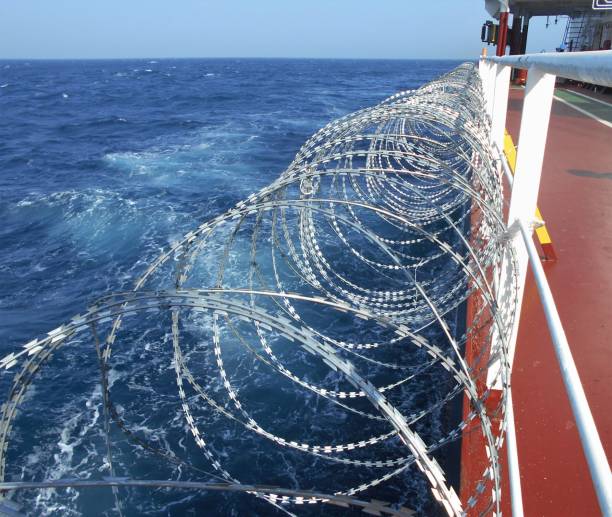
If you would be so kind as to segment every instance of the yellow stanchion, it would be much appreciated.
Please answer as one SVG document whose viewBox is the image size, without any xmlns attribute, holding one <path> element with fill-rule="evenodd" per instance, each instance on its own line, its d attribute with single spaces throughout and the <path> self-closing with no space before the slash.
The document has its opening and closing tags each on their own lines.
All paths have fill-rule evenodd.
<svg viewBox="0 0 612 517">
<path fill-rule="evenodd" d="M 545 224 L 535 229 L 536 235 L 544 253 L 544 260 L 553 261 L 557 259 L 549 232 Z M 508 162 L 511 171 L 513 175 L 515 171 L 517 152 L 512 138 L 508 131 L 505 131 L 504 146 L 504 153 Z M 540 211 L 539 208 L 536 208 L 536 218 L 543 221 L 544 220 Z"/>
</svg>

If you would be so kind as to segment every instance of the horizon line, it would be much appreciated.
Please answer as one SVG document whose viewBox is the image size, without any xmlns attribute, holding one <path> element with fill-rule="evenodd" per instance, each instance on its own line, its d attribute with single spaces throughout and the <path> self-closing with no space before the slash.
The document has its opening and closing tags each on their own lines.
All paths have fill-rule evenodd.
<svg viewBox="0 0 612 517">
<path fill-rule="evenodd" d="M 416 61 L 449 61 L 476 60 L 479 56 L 472 58 L 461 57 L 453 58 L 433 57 L 429 58 L 405 57 L 321 57 L 295 56 L 191 56 L 174 56 L 158 57 L 152 56 L 132 57 L 4 57 L 0 56 L 0 61 L 89 61 L 104 60 L 108 61 L 113 60 L 160 60 L 215 59 L 251 59 L 255 60 L 259 59 L 263 60 L 267 59 L 290 60 L 349 60 L 378 61 L 401 61 L 405 60 Z"/>
</svg>

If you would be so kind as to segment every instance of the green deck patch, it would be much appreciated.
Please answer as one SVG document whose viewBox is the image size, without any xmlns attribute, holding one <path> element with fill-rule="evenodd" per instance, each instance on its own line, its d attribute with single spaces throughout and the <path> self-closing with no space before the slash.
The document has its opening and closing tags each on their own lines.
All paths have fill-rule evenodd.
<svg viewBox="0 0 612 517">
<path fill-rule="evenodd" d="M 555 91 L 555 95 L 575 106 L 584 110 L 605 121 L 612 123 L 612 106 L 607 106 L 596 100 L 590 99 L 574 93 L 569 90 L 556 88 Z"/>
</svg>

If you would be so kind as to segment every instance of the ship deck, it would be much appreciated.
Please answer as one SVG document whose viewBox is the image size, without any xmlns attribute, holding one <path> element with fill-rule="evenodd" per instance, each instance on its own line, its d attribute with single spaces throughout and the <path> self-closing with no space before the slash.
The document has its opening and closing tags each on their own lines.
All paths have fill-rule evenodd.
<svg viewBox="0 0 612 517">
<path fill-rule="evenodd" d="M 552 110 L 538 203 L 553 242 L 558 261 L 543 263 L 600 436 L 609 459 L 612 459 L 612 398 L 610 394 L 612 373 L 612 104 L 595 95 L 593 100 L 584 97 L 589 91 L 557 88 Z M 529 271 L 525 290 L 512 378 L 512 386 L 518 450 L 525 515 L 579 517 L 600 515 L 599 507 L 534 280 Z M 483 460 L 464 435 L 461 478 L 462 492 L 474 484 L 482 470 Z M 518 138 L 524 89 L 512 88 L 510 92 L 507 119 L 507 129 L 520 150 Z M 502 454 L 503 484 L 503 515 L 511 515 L 510 495 L 507 478 L 506 450 Z"/>
</svg>

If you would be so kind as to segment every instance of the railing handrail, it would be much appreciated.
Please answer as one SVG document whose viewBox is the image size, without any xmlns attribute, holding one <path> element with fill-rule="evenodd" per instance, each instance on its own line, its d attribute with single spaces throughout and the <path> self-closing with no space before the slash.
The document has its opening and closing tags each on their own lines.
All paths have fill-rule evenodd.
<svg viewBox="0 0 612 517">
<path fill-rule="evenodd" d="M 580 436 L 583 449 L 589 468 L 602 513 L 606 517 L 612 516 L 612 473 L 585 394 L 557 308 L 536 248 L 532 239 L 532 231 L 528 229 L 524 221 L 517 218 L 516 222 L 520 229 L 529 256 L 529 260 L 545 315 L 563 380 Z"/>
<path fill-rule="evenodd" d="M 600 51 L 590 51 L 566 53 L 562 52 L 554 52 L 494 57 L 483 58 L 489 61 L 521 69 L 537 68 L 543 72 L 565 78 L 599 85 L 612 87 L 612 50 L 604 50 Z"/>
</svg>

